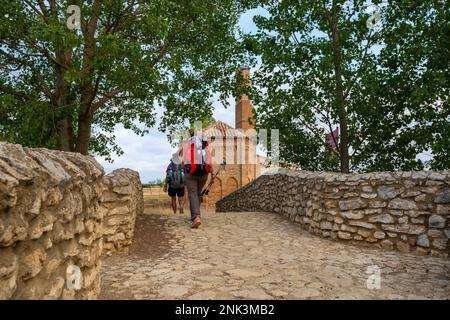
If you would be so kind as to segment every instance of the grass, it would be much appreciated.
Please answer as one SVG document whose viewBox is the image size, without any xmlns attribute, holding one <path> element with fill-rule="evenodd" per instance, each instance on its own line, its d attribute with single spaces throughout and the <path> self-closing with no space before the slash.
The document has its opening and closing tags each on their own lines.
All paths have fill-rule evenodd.
<svg viewBox="0 0 450 320">
<path fill-rule="evenodd" d="M 151 214 L 174 214 L 171 206 L 171 197 L 168 196 L 167 191 L 165 194 L 162 190 L 162 188 L 156 187 L 158 188 L 153 187 L 151 188 L 143 188 L 144 200 L 144 213 Z M 189 202 L 185 194 L 185 198 L 184 209 L 185 215 L 190 215 L 189 208 Z M 202 206 L 202 212 L 208 212 L 210 213 L 215 211 L 213 210 L 205 210 Z"/>
</svg>

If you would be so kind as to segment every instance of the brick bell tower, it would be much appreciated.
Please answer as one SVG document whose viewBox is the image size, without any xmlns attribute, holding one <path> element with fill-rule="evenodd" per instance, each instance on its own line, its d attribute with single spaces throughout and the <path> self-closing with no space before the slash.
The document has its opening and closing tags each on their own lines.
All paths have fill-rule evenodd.
<svg viewBox="0 0 450 320">
<path fill-rule="evenodd" d="M 257 178 L 260 174 L 260 166 L 257 162 L 255 137 L 256 139 L 254 108 L 247 94 L 243 94 L 236 97 L 235 114 L 235 129 L 219 120 L 206 129 L 205 134 L 209 137 L 214 137 L 214 143 L 210 144 L 213 158 L 220 155 L 220 159 L 216 159 L 216 163 L 221 162 L 222 158 L 226 159 L 225 170 L 220 173 L 212 186 L 209 194 L 205 199 L 204 205 L 207 210 L 213 210 L 217 201 L 227 195 Z M 243 86 L 250 86 L 250 69 L 246 67 L 241 67 L 236 72 L 236 77 L 242 77 L 244 81 Z"/>
<path fill-rule="evenodd" d="M 253 141 L 252 136 L 256 137 L 254 108 L 247 94 L 242 94 L 236 99 L 235 118 L 235 128 L 244 132 L 245 138 L 236 140 L 235 150 L 242 149 L 242 160 L 244 161 L 236 165 L 239 173 L 238 176 L 238 188 L 252 181 L 260 174 L 256 162 L 256 145 Z M 250 78 L 250 68 L 246 67 L 241 67 L 239 71 L 240 75 L 243 79 L 243 86 L 248 87 L 251 85 Z"/>
<path fill-rule="evenodd" d="M 245 130 L 253 128 L 254 130 L 254 124 L 255 120 L 254 117 L 253 106 L 247 94 L 243 94 L 237 98 L 236 102 L 235 115 L 235 129 L 241 129 Z M 241 67 L 239 71 L 244 80 L 244 86 L 250 86 L 250 68 L 246 67 Z"/>
</svg>

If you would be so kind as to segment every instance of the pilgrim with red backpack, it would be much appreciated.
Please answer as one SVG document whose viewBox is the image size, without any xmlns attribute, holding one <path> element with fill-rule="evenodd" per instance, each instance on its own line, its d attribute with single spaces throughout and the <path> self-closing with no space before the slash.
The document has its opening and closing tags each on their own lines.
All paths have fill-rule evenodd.
<svg viewBox="0 0 450 320">
<path fill-rule="evenodd" d="M 198 228 L 201 223 L 201 215 L 200 211 L 201 197 L 202 190 L 206 183 L 208 178 L 208 174 L 212 172 L 212 158 L 210 149 L 206 137 L 201 135 L 201 130 L 198 135 L 194 135 L 194 130 L 190 129 L 190 133 L 191 137 L 186 141 L 184 148 L 184 159 L 185 173 L 184 180 L 187 188 L 190 205 L 192 228 Z"/>
</svg>

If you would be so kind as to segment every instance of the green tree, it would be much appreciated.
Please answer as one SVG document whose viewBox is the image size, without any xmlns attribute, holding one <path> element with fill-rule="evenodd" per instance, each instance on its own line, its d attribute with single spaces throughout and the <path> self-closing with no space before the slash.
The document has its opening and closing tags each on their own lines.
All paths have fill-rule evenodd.
<svg viewBox="0 0 450 320">
<path fill-rule="evenodd" d="M 114 142 L 113 129 L 118 123 L 140 135 L 148 132 L 135 124 L 139 122 L 151 128 L 155 123 L 155 106 L 159 105 L 165 108 L 161 129 L 169 131 L 176 124 L 191 118 L 202 119 L 211 115 L 210 99 L 215 92 L 220 91 L 225 95 L 233 89 L 232 75 L 241 57 L 235 30 L 239 14 L 246 8 L 246 1 L 226 0 L 194 0 L 184 1 L 166 0 L 154 1 L 126 0 L 56 1 L 30 0 L 24 1 L 4 0 L 0 9 L 0 136 L 6 140 L 32 146 L 52 147 L 86 154 L 90 151 L 107 157 L 113 152 L 120 153 L 120 148 Z M 67 11 L 68 5 L 77 4 L 81 9 L 81 26 L 79 30 L 70 30 L 66 23 L 70 15 Z"/>
<path fill-rule="evenodd" d="M 376 72 L 364 78 L 365 83 L 365 100 L 361 99 L 360 104 L 371 106 L 363 109 L 360 118 L 360 130 L 362 139 L 357 142 L 358 148 L 353 157 L 356 164 L 369 170 L 416 170 L 426 168 L 438 170 L 450 168 L 450 108 L 449 104 L 450 84 L 450 3 L 446 1 L 427 0 L 423 1 L 409 1 L 391 1 L 383 13 L 383 26 L 379 32 L 383 45 L 377 58 L 378 63 Z M 416 156 L 423 152 L 432 155 L 431 160 L 423 161 Z"/>
<path fill-rule="evenodd" d="M 424 164 L 416 155 L 431 149 L 435 158 L 428 164 L 434 168 L 448 168 L 449 151 L 448 140 L 448 77 L 445 72 L 448 68 L 448 3 L 444 1 L 398 1 L 382 5 L 380 26 L 368 29 L 367 21 L 370 16 L 366 1 L 326 0 L 322 1 L 266 0 L 261 4 L 269 13 L 267 17 L 257 16 L 254 20 L 259 29 L 257 34 L 247 38 L 247 48 L 261 56 L 261 66 L 253 77 L 254 89 L 253 96 L 257 104 L 258 127 L 280 128 L 280 155 L 285 160 L 300 164 L 302 168 L 313 170 L 338 170 L 342 172 L 370 170 L 422 169 Z M 340 129 L 339 143 L 335 151 L 325 146 L 325 135 L 337 127 Z"/>
</svg>

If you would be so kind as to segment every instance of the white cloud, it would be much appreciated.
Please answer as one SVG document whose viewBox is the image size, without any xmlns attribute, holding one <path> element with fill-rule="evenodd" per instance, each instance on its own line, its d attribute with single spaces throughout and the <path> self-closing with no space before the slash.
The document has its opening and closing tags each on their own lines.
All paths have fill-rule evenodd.
<svg viewBox="0 0 450 320">
<path fill-rule="evenodd" d="M 165 174 L 165 169 L 173 151 L 173 149 L 169 143 L 165 135 L 155 128 L 151 128 L 148 134 L 143 137 L 135 135 L 132 131 L 125 129 L 120 124 L 115 129 L 116 143 L 123 149 L 124 153 L 121 157 L 113 157 L 114 163 L 108 163 L 98 156 L 97 159 L 105 169 L 106 173 L 118 168 L 128 168 L 139 171 L 142 183 L 159 178 L 163 178 Z"/>
</svg>

